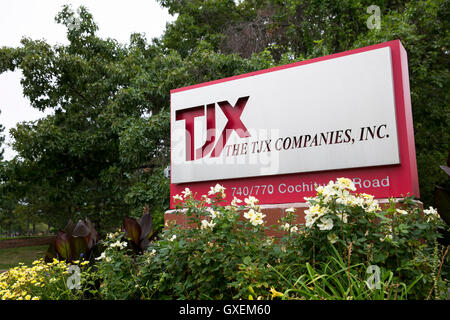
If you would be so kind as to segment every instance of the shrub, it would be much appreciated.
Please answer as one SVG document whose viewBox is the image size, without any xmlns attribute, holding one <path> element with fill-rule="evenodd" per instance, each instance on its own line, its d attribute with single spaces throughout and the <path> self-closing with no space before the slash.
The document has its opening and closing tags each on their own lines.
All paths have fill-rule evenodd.
<svg viewBox="0 0 450 320">
<path fill-rule="evenodd" d="M 424 299 L 435 293 L 433 298 L 442 298 L 448 283 L 448 254 L 438 248 L 436 228 L 443 225 L 434 209 L 422 211 L 410 198 L 405 199 L 400 210 L 392 200 L 384 212 L 372 195 L 354 193 L 355 187 L 349 179 L 341 178 L 323 187 L 318 187 L 316 197 L 307 199 L 306 225 L 294 225 L 294 209 L 288 209 L 284 218 L 280 220 L 278 228 L 284 232 L 284 236 L 278 239 L 266 236 L 265 216 L 261 211 L 256 198 L 250 196 L 243 201 L 235 198 L 230 202 L 225 201 L 225 189 L 219 185 L 212 187 L 209 193 L 198 198 L 187 187 L 181 195 L 176 195 L 178 213 L 187 215 L 189 227 L 185 229 L 169 224 L 160 239 L 152 242 L 142 255 L 131 258 L 127 250 L 107 249 L 109 261 L 103 260 L 101 270 L 105 271 L 103 285 L 113 297 L 151 299 L 267 299 L 277 297 L 307 299 L 319 298 L 358 299 L 402 299 L 407 298 Z M 378 291 L 367 286 L 367 270 L 373 267 L 379 268 L 382 287 Z M 307 294 L 303 289 L 313 282 L 317 285 Z"/>
</svg>

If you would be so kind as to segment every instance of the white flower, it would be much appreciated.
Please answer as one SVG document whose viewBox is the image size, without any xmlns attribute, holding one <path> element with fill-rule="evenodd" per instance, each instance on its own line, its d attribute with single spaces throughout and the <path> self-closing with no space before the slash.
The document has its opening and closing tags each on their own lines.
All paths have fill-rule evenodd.
<svg viewBox="0 0 450 320">
<path fill-rule="evenodd" d="M 250 196 L 244 200 L 247 205 L 251 207 L 255 207 L 259 201 L 259 200 L 254 197 L 254 196 Z"/>
<path fill-rule="evenodd" d="M 396 209 L 396 212 L 403 215 L 407 215 L 409 213 L 405 210 L 399 209 Z"/>
<path fill-rule="evenodd" d="M 218 184 L 217 183 L 215 187 L 210 187 L 210 192 L 209 190 L 208 195 L 213 195 L 219 193 L 221 193 L 221 196 L 224 197 L 225 195 L 224 191 L 226 188 L 225 189 L 222 185 Z"/>
<path fill-rule="evenodd" d="M 250 211 L 244 213 L 244 218 L 249 219 L 251 219 L 256 216 L 256 211 L 252 209 L 248 210 Z"/>
<path fill-rule="evenodd" d="M 341 221 L 345 222 L 343 223 L 348 223 L 348 214 L 344 213 L 340 214 L 337 214 L 337 215 Z"/>
<path fill-rule="evenodd" d="M 289 223 L 285 223 L 285 224 L 281 226 L 282 229 L 286 231 L 290 229 L 290 224 Z"/>
<path fill-rule="evenodd" d="M 438 216 L 438 211 L 434 208 L 431 206 L 430 205 L 429 209 L 427 209 L 423 210 L 424 213 L 428 215 L 431 215 Z"/>
<path fill-rule="evenodd" d="M 177 237 L 175 234 L 168 240 L 172 242 L 173 242 Z"/>
<path fill-rule="evenodd" d="M 382 243 L 383 242 L 387 239 L 392 240 L 393 239 L 393 235 L 391 234 L 389 234 L 384 237 L 386 238 L 381 238 L 379 239 Z"/>
<path fill-rule="evenodd" d="M 374 197 L 375 196 L 371 195 L 365 193 L 361 193 L 359 196 L 363 198 L 369 202 L 373 201 Z"/>
<path fill-rule="evenodd" d="M 263 214 L 252 209 L 251 208 L 248 212 L 244 213 L 244 218 L 248 219 L 252 225 L 256 226 L 262 224 L 263 222 L 263 220 L 262 220 L 266 215 Z"/>
<path fill-rule="evenodd" d="M 292 207 L 287 209 L 284 211 L 287 213 L 294 213 L 296 211 L 295 208 Z"/>
<path fill-rule="evenodd" d="M 237 198 L 235 196 L 231 202 L 231 205 L 236 206 L 237 206 L 237 204 L 242 202 L 243 201 Z"/>
<path fill-rule="evenodd" d="M 205 210 L 209 212 L 212 219 L 214 219 L 218 217 L 221 217 L 222 215 L 223 214 L 219 211 L 216 211 L 213 209 L 209 207 Z"/>
<path fill-rule="evenodd" d="M 185 188 L 185 190 L 181 192 L 184 196 L 184 198 L 186 198 L 192 195 L 192 193 L 190 189 L 189 188 Z"/>
<path fill-rule="evenodd" d="M 106 258 L 105 252 L 102 252 L 100 256 L 94 259 L 97 260 L 101 260 Z"/>
<path fill-rule="evenodd" d="M 318 194 L 320 194 L 324 193 L 324 187 L 319 185 L 320 186 L 315 187 L 317 188 L 315 189 Z M 305 200 L 307 200 L 306 198 L 308 197 L 305 197 Z"/>
<path fill-rule="evenodd" d="M 209 199 L 207 195 L 202 195 L 202 199 L 204 200 L 206 204 L 211 204 L 211 202 L 212 202 L 210 198 Z"/>
<path fill-rule="evenodd" d="M 213 221 L 209 222 L 206 220 L 202 220 L 201 223 L 201 229 L 213 229 L 215 225 L 215 223 L 211 222 Z"/>
<path fill-rule="evenodd" d="M 119 240 L 115 242 L 110 245 L 111 248 L 113 248 L 117 247 L 121 249 L 122 249 L 127 246 L 127 243 L 125 242 L 120 242 Z"/>
<path fill-rule="evenodd" d="M 369 212 L 373 212 L 380 211 L 381 209 L 377 201 L 374 200 L 369 206 L 366 210 Z"/>
<path fill-rule="evenodd" d="M 290 232 L 292 233 L 296 233 L 298 231 L 298 227 L 297 226 L 293 226 L 292 228 L 291 226 Z"/>
<path fill-rule="evenodd" d="M 177 200 L 181 200 L 182 202 L 183 198 L 181 195 L 178 194 L 172 197 L 174 198 L 172 199 Z"/>
<path fill-rule="evenodd" d="M 327 235 L 327 239 L 333 244 L 338 240 L 338 238 L 336 234 L 335 233 L 331 233 Z"/>
<path fill-rule="evenodd" d="M 338 178 L 337 181 L 337 185 L 341 188 L 350 189 L 348 190 L 355 191 L 356 189 L 356 188 L 354 184 L 351 179 L 345 178 Z"/>
<path fill-rule="evenodd" d="M 322 223 L 317 224 L 317 225 L 321 231 L 327 230 L 331 230 L 332 229 L 334 225 L 333 224 L 333 220 L 330 218 L 321 218 L 320 221 Z"/>
<path fill-rule="evenodd" d="M 307 228 L 311 228 L 314 224 L 316 222 L 317 218 L 314 218 L 310 216 L 305 216 L 305 223 L 306 221 L 305 225 Z"/>
<path fill-rule="evenodd" d="M 250 219 L 250 223 L 254 226 L 256 226 L 262 224 L 263 222 L 262 218 L 266 216 L 259 213 L 252 219 Z"/>
</svg>

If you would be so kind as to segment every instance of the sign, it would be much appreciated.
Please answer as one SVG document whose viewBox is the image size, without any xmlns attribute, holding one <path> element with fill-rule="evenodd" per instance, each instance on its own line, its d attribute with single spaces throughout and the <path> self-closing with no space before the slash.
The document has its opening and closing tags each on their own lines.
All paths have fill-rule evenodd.
<svg viewBox="0 0 450 320">
<path fill-rule="evenodd" d="M 419 196 L 406 53 L 401 42 L 397 40 L 332 55 L 178 89 L 171 90 L 171 197 L 188 187 L 199 194 L 207 194 L 209 187 L 219 183 L 225 186 L 229 198 L 255 196 L 262 204 L 304 202 L 303 197 L 315 195 L 314 186 L 325 184 L 339 177 L 351 178 L 360 192 L 370 193 L 379 198 L 404 196 L 408 193 Z"/>
</svg>

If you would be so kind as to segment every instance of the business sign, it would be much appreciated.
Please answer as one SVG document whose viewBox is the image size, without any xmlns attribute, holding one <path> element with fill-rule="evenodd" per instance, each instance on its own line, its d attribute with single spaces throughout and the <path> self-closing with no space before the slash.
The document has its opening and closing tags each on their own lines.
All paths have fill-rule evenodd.
<svg viewBox="0 0 450 320">
<path fill-rule="evenodd" d="M 352 179 L 360 192 L 370 193 L 379 198 L 404 196 L 409 193 L 419 197 L 406 52 L 399 40 L 350 51 L 178 89 L 171 90 L 171 197 L 188 187 L 199 194 L 207 194 L 209 187 L 219 183 L 225 186 L 228 196 L 242 198 L 252 195 L 258 198 L 261 204 L 303 202 L 303 197 L 314 195 L 314 188 L 338 177 L 347 177 Z"/>
</svg>

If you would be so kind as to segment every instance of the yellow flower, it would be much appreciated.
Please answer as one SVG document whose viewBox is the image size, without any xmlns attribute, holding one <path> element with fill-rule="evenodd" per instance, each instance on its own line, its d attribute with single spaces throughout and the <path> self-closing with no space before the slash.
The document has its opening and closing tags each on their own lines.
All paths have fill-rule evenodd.
<svg viewBox="0 0 450 320">
<path fill-rule="evenodd" d="M 25 298 L 25 300 L 30 300 L 31 298 L 31 296 L 30 295 L 26 295 Z"/>
<path fill-rule="evenodd" d="M 276 291 L 274 287 L 271 287 L 270 291 L 272 295 L 272 299 L 276 297 L 283 297 L 284 295 L 283 293 Z"/>
</svg>

